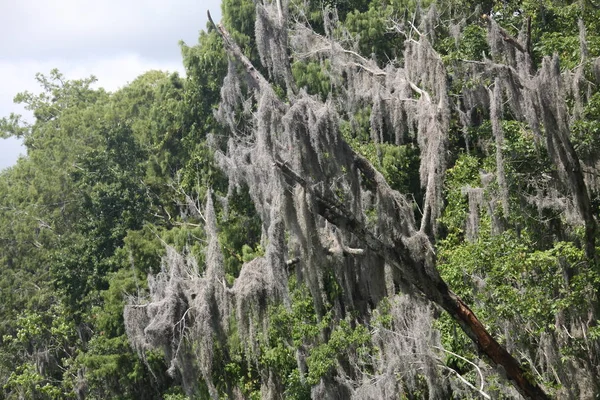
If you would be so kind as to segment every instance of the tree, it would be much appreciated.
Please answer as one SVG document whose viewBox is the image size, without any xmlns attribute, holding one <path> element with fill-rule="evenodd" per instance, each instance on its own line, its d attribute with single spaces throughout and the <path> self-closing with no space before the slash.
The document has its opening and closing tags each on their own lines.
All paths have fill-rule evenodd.
<svg viewBox="0 0 600 400">
<path fill-rule="evenodd" d="M 397 284 L 401 282 L 408 287 L 414 287 L 428 299 L 441 307 L 457 320 L 467 335 L 476 343 L 477 347 L 495 363 L 504 367 L 509 377 L 522 394 L 531 398 L 546 398 L 545 394 L 539 386 L 526 377 L 524 370 L 514 358 L 493 339 L 466 304 L 449 289 L 436 270 L 433 247 L 425 235 L 434 223 L 436 210 L 438 199 L 428 201 L 427 196 L 435 196 L 437 175 L 442 173 L 444 161 L 435 159 L 445 152 L 442 136 L 447 128 L 448 116 L 437 114 L 447 112 L 447 98 L 432 99 L 429 94 L 418 88 L 414 88 L 426 101 L 420 107 L 428 107 L 435 100 L 439 103 L 438 110 L 432 110 L 419 125 L 431 124 L 435 127 L 419 127 L 435 131 L 422 134 L 422 158 L 429 164 L 421 170 L 429 170 L 421 177 L 426 190 L 425 211 L 419 232 L 412 225 L 406 199 L 393 192 L 383 178 L 369 162 L 357 154 L 343 142 L 336 131 L 335 113 L 326 106 L 301 95 L 289 109 L 277 99 L 269 84 L 256 70 L 230 38 L 227 32 L 221 29 L 224 39 L 231 52 L 243 63 L 259 90 L 256 97 L 261 104 L 267 97 L 270 107 L 286 111 L 274 118 L 291 119 L 291 126 L 285 131 L 290 148 L 300 146 L 300 157 L 316 157 L 313 162 L 295 162 L 292 155 L 273 150 L 268 144 L 256 156 L 265 158 L 263 168 L 270 162 L 275 164 L 282 175 L 276 176 L 262 190 L 255 182 L 249 182 L 258 197 L 265 203 L 266 191 L 272 188 L 278 181 L 287 179 L 290 186 L 303 189 L 301 204 L 296 204 L 297 209 L 307 207 L 311 201 L 318 216 L 330 222 L 348 236 L 346 240 L 351 241 L 353 235 L 384 261 L 398 269 L 400 273 Z M 382 240 L 359 220 L 358 212 L 348 209 L 348 205 L 362 197 L 359 172 L 367 184 L 374 188 L 373 194 L 381 203 L 393 205 L 392 209 L 379 211 L 381 219 L 391 226 L 405 226 L 406 231 Z M 348 170 L 356 169 L 354 180 L 346 183 L 346 195 L 351 198 L 342 203 L 336 194 L 314 190 L 313 184 L 328 184 L 328 172 L 337 177 L 344 168 Z M 435 88 L 445 77 L 434 70 L 431 77 L 420 78 L 426 82 L 432 80 L 430 89 L 444 95 L 445 89 Z M 330 155 L 334 162 L 330 164 L 320 160 L 322 150 L 336 144 L 338 154 Z M 317 227 L 322 223 L 316 215 L 308 216 L 308 221 L 290 221 L 287 223 Z M 256 132 L 258 143 L 273 141 L 274 132 L 265 130 Z M 297 120 L 303 114 L 309 117 L 308 126 Z M 232 157 L 247 152 L 242 148 L 228 154 Z M 427 52 L 429 44 L 425 39 L 418 44 Z M 433 55 L 425 53 L 421 56 L 435 62 Z M 272 118 L 266 117 L 261 123 L 272 124 Z M 348 193 L 348 188 L 355 188 L 356 193 Z M 397 217 L 396 210 L 402 210 L 401 217 Z M 313 124 L 318 126 L 317 130 L 310 131 Z M 437 128 L 436 120 L 445 125 Z M 325 114 L 323 120 L 319 121 L 319 114 Z M 302 176 L 312 177 L 310 182 Z M 316 119 L 311 125 L 311 117 Z"/>
<path fill-rule="evenodd" d="M 118 290 L 131 290 L 136 278 L 145 281 L 146 267 L 141 257 L 135 257 L 139 270 L 133 270 L 127 251 L 135 254 L 136 233 L 147 224 L 165 225 L 165 199 L 173 193 L 169 186 L 172 170 L 180 169 L 178 156 L 184 153 L 178 145 L 181 132 L 182 111 L 178 109 L 183 94 L 182 81 L 176 76 L 156 71 L 150 72 L 114 94 L 90 88 L 94 78 L 77 81 L 68 80 L 54 69 L 48 77 L 40 74 L 36 77 L 44 89 L 41 94 L 22 93 L 16 96 L 34 113 L 35 121 L 32 125 L 23 124 L 17 116 L 2 121 L 3 133 L 24 136 L 29 155 L 0 177 L 3 193 L 0 207 L 3 287 L 7 289 L 6 307 L 2 311 L 2 352 L 0 381 L 7 397 L 20 395 L 47 398 L 84 396 L 100 398 L 119 396 L 126 398 L 156 396 L 174 383 L 162 373 L 153 374 L 130 350 L 124 332 L 121 310 L 126 296 Z M 152 242 L 160 254 L 163 245 Z"/>
<path fill-rule="evenodd" d="M 139 350 L 149 346 L 198 346 L 202 353 L 169 352 L 173 368 L 195 362 L 214 398 L 221 389 L 233 394 L 233 386 L 220 387 L 213 377 L 225 367 L 210 356 L 213 348 L 235 365 L 235 351 L 222 335 L 239 335 L 244 356 L 254 361 L 262 395 L 279 393 L 290 383 L 261 358 L 261 351 L 290 354 L 256 346 L 269 323 L 269 304 L 295 308 L 290 296 L 291 265 L 299 281 L 308 286 L 318 320 L 329 321 L 320 326 L 323 343 L 333 343 L 337 326 L 350 315 L 353 322 L 371 324 L 372 312 L 387 297 L 402 293 L 425 298 L 453 317 L 488 362 L 500 366 L 522 396 L 546 399 L 553 376 L 538 373 L 544 387 L 534 378 L 535 365 L 525 366 L 494 338 L 460 297 L 450 290 L 440 271 L 455 285 L 461 266 L 455 258 L 464 240 L 479 241 L 490 235 L 494 243 L 513 243 L 511 232 L 524 236 L 528 228 L 538 229 L 540 222 L 520 215 L 535 207 L 558 227 L 562 240 L 578 240 L 576 227 L 582 223 L 585 257 L 570 249 L 573 257 L 563 257 L 558 250 L 537 249 L 533 241 L 524 247 L 523 277 L 552 277 L 554 267 L 532 268 L 544 258 L 568 271 L 565 280 L 545 280 L 559 293 L 584 293 L 592 287 L 574 289 L 574 278 L 596 280 L 595 248 L 596 224 L 590 198 L 591 176 L 585 177 L 570 134 L 573 118 L 592 87 L 584 74 L 587 63 L 585 23 L 580 23 L 581 58 L 584 62 L 573 73 L 562 73 L 555 58 L 542 58 L 531 46 L 531 37 L 552 27 L 531 23 L 543 10 L 529 9 L 529 15 L 513 16 L 523 27 L 520 33 L 499 26 L 510 18 L 498 14 L 471 17 L 478 27 L 446 24 L 442 18 L 457 15 L 456 9 L 431 9 L 387 21 L 393 32 L 407 38 L 395 51 L 402 59 L 388 62 L 358 54 L 369 46 L 368 38 L 356 51 L 334 9 L 327 9 L 321 34 L 291 19 L 292 15 L 305 22 L 311 9 L 287 7 L 287 1 L 257 3 L 256 43 L 264 69 L 255 65 L 224 28 L 218 28 L 231 58 L 235 61 L 223 83 L 219 116 L 231 135 L 226 144 L 216 139 L 217 160 L 233 188 L 247 187 L 262 224 L 264 254 L 244 264 L 238 277 L 225 287 L 219 248 L 208 246 L 205 272 L 186 285 L 181 261 L 165 261 L 165 270 L 153 292 L 151 304 L 127 307 L 129 331 Z M 416 203 L 390 187 L 381 171 L 384 145 L 407 143 L 419 148 L 421 192 Z M 357 394 L 366 388 L 359 377 L 368 375 L 360 364 L 348 364 L 351 353 L 343 353 L 334 367 L 322 368 L 321 381 L 312 387 L 313 395 L 325 395 L 335 389 Z M 578 325 L 587 312 L 595 313 L 597 294 L 580 310 L 584 298 L 551 301 L 515 276 L 518 287 Z M 290 67 L 289 53 L 294 63 L 320 66 L 321 79 L 330 82 L 326 87 L 304 79 L 315 97 L 296 87 L 303 77 Z M 307 361 L 307 348 L 318 349 L 312 338 L 294 344 L 300 381 L 320 367 Z M 357 152 L 365 126 L 360 113 L 368 115 L 367 131 L 378 149 L 369 160 Z M 567 394 L 599 390 L 592 373 L 586 387 L 556 378 Z M 434 369 L 425 374 L 430 398 L 447 390 Z M 485 271 L 495 297 L 509 294 L 514 289 L 495 283 L 495 270 Z M 597 369 L 596 356 L 570 355 L 569 360 Z M 532 339 L 540 345 L 546 336 L 558 340 L 563 334 L 544 330 Z M 169 321 L 186 326 L 165 342 Z M 198 290 L 208 294 L 209 313 L 196 298 Z M 537 173 L 551 176 L 550 185 L 541 190 Z M 212 331 L 218 341 L 208 343 L 197 336 Z M 571 213 L 575 218 L 562 222 L 553 210 Z M 383 54 L 392 54 L 386 43 L 371 42 Z M 150 337 L 142 333 L 144 325 L 164 333 Z M 540 322 L 552 313 L 530 313 L 532 319 Z M 352 12 L 342 16 L 353 26 L 358 20 Z M 485 316 L 498 305 L 478 306 Z M 465 178 L 446 181 L 448 170 Z M 470 222 L 468 237 L 462 236 L 467 216 Z M 365 14 L 366 20 L 393 14 Z M 597 342 L 594 338 L 588 349 L 596 355 Z M 441 262 L 436 261 L 436 247 L 443 249 Z M 454 43 L 443 38 L 454 31 Z M 213 213 L 209 196 L 206 215 Z M 208 237 L 217 235 L 213 222 Z M 569 242 L 554 248 L 571 249 Z M 551 352 L 561 352 L 554 341 Z M 462 41 L 457 33 L 469 32 Z M 461 379 L 457 364 L 452 370 Z M 539 200 L 530 202 L 534 191 Z M 468 199 L 469 213 L 463 211 Z"/>
<path fill-rule="evenodd" d="M 0 309 L 0 397 L 63 398 L 340 398 L 547 398 L 585 398 L 600 394 L 600 329 L 597 325 L 600 272 L 596 258 L 600 147 L 598 139 L 600 63 L 599 13 L 584 2 L 415 2 L 411 0 L 331 2 L 225 0 L 222 28 L 210 23 L 195 46 L 181 45 L 186 77 L 151 70 L 114 94 L 92 88 L 93 78 L 70 82 L 57 71 L 37 76 L 44 93 L 19 95 L 36 117 L 30 126 L 15 115 L 0 121 L 1 134 L 24 137 L 30 155 L 0 175 L 0 286 L 7 294 Z"/>
</svg>

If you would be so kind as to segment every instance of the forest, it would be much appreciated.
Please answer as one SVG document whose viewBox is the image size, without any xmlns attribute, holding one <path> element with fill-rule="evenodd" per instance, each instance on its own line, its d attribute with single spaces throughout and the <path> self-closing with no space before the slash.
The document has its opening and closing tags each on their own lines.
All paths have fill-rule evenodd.
<svg viewBox="0 0 600 400">
<path fill-rule="evenodd" d="M 600 399 L 600 266 L 598 218 L 600 205 L 600 4 L 595 0 L 456 1 L 408 0 L 223 0 L 221 22 L 209 22 L 193 46 L 180 43 L 185 75 L 150 70 L 113 93 L 97 87 L 94 77 L 74 81 L 57 70 L 36 74 L 41 93 L 21 92 L 14 99 L 33 114 L 33 122 L 14 114 L 0 118 L 0 137 L 22 138 L 28 154 L 0 174 L 0 399 L 551 399 Z"/>
</svg>

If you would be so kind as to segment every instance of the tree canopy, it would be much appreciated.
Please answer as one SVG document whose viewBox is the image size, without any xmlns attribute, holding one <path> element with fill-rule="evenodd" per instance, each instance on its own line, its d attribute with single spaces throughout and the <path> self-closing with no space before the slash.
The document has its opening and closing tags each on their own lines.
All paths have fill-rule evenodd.
<svg viewBox="0 0 600 400">
<path fill-rule="evenodd" d="M 95 78 L 71 81 L 56 70 L 36 75 L 42 93 L 20 93 L 14 98 L 34 114 L 31 124 L 14 114 L 0 120 L 0 135 L 23 138 L 28 154 L 0 175 L 0 285 L 4 298 L 0 310 L 0 397 L 36 399 L 220 399 L 557 398 L 590 399 L 600 395 L 598 212 L 600 201 L 600 9 L 591 1 L 503 2 L 224 0 L 222 24 L 209 23 L 194 46 L 181 45 L 185 76 L 150 70 L 113 94 L 94 87 Z"/>
</svg>

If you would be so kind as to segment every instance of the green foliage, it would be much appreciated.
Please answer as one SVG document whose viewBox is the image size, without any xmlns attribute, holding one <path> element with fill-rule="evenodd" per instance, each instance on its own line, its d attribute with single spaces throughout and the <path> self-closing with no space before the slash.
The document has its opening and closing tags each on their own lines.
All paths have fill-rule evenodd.
<svg viewBox="0 0 600 400">
<path fill-rule="evenodd" d="M 466 154 L 461 154 L 458 158 L 453 167 L 447 171 L 446 179 L 447 201 L 446 207 L 441 221 L 447 231 L 447 240 L 455 243 L 463 239 L 464 231 L 464 226 L 467 215 L 467 198 L 463 192 L 463 188 L 468 186 L 475 187 L 479 187 L 480 183 L 479 170 L 482 163 L 477 158 Z"/>
<path fill-rule="evenodd" d="M 51 393 L 56 398 L 72 396 L 84 382 L 91 398 L 105 398 L 119 394 L 124 398 L 146 397 L 144 386 L 153 393 L 159 393 L 161 384 L 170 383 L 163 373 L 153 376 L 131 350 L 124 331 L 122 313 L 125 289 L 131 294 L 131 280 L 123 275 L 128 271 L 137 274 L 136 281 L 143 289 L 146 272 L 157 268 L 163 244 L 136 233 L 152 215 L 153 207 L 159 207 L 157 199 L 148 195 L 148 187 L 144 182 L 149 147 L 153 143 L 152 126 L 167 130 L 166 108 L 161 108 L 162 122 L 155 126 L 151 121 L 153 107 L 160 107 L 163 100 L 168 104 L 173 95 L 155 96 L 164 86 L 165 79 L 176 87 L 178 82 L 160 73 L 150 73 L 114 95 L 89 88 L 94 79 L 68 82 L 58 71 L 52 71 L 49 77 L 37 75 L 44 91 L 39 96 L 24 92 L 15 98 L 35 113 L 36 121 L 24 134 L 29 156 L 0 179 L 6 189 L 1 218 L 8 224 L 1 237 L 12 238 L 21 243 L 2 257 L 2 269 L 19 281 L 28 275 L 34 278 L 23 280 L 30 288 L 7 302 L 13 312 L 2 311 L 2 318 L 6 320 L 2 332 L 5 349 L 0 360 L 3 379 L 8 382 L 5 391 Z M 133 255 L 139 256 L 139 269 L 132 271 Z M 121 285 L 111 288 L 112 273 Z M 11 292 L 19 287 L 13 279 Z M 4 374 L 16 371 L 10 379 Z M 168 123 L 177 124 L 176 117 Z M 145 381 L 144 385 L 133 384 Z"/>
<path fill-rule="evenodd" d="M 328 341 L 312 349 L 307 359 L 307 364 L 309 372 L 307 378 L 307 383 L 313 385 L 318 383 L 322 377 L 332 373 L 338 362 L 338 356 L 341 354 L 355 353 L 359 356 L 368 355 L 370 350 L 370 333 L 365 325 L 357 325 L 353 328 L 350 322 L 346 320 L 342 320 L 333 330 Z"/>
<path fill-rule="evenodd" d="M 159 273 L 160 261 L 165 252 L 164 247 L 160 241 L 158 234 L 151 225 L 146 225 L 140 230 L 129 230 L 123 240 L 123 246 L 116 250 L 115 256 L 122 268 L 128 268 L 144 275 L 150 273 Z"/>
<path fill-rule="evenodd" d="M 186 75 L 184 99 L 183 115 L 187 129 L 186 135 L 182 140 L 186 148 L 193 149 L 206 134 L 216 128 L 213 112 L 218 103 L 221 85 L 227 70 L 227 60 L 220 37 L 213 29 L 208 32 L 201 31 L 197 46 L 190 47 L 182 43 L 181 48 Z"/>
<path fill-rule="evenodd" d="M 10 398 L 25 398 L 34 400 L 38 400 L 62 399 L 64 395 L 59 388 L 49 383 L 42 375 L 38 373 L 35 366 L 31 364 L 25 364 L 16 368 L 16 370 L 10 374 L 6 383 L 3 388 Z"/>
<path fill-rule="evenodd" d="M 237 44 L 243 49 L 245 53 L 254 63 L 254 65 L 260 65 L 258 61 L 258 52 L 255 37 L 255 5 L 253 1 L 249 0 L 224 0 L 221 5 L 222 9 L 222 19 L 221 23 L 226 27 Z"/>
<path fill-rule="evenodd" d="M 365 12 L 353 11 L 349 13 L 344 24 L 350 32 L 356 35 L 360 34 L 359 38 L 360 54 L 371 54 L 375 53 L 379 55 L 380 62 L 384 63 L 390 59 L 394 58 L 391 53 L 393 46 L 389 46 L 389 40 L 386 40 L 386 33 L 385 20 L 390 16 L 386 12 L 387 8 L 373 7 Z"/>
<path fill-rule="evenodd" d="M 332 88 L 330 76 L 327 72 L 328 68 L 328 64 L 321 65 L 320 63 L 311 61 L 306 63 L 297 62 L 292 65 L 292 73 L 298 87 L 306 89 L 309 94 L 319 94 L 322 99 L 326 99 Z"/>
<path fill-rule="evenodd" d="M 233 278 L 238 276 L 243 262 L 247 262 L 263 254 L 264 250 L 260 247 L 261 222 L 255 210 L 247 190 L 241 190 L 229 199 L 229 205 L 226 216 L 221 212 L 221 227 L 219 235 L 219 240 L 225 256 L 225 266 L 226 274 Z"/>
<path fill-rule="evenodd" d="M 267 331 L 262 334 L 258 341 L 260 348 L 257 354 L 253 355 L 244 350 L 235 332 L 229 336 L 230 353 L 232 357 L 231 362 L 226 365 L 224 373 L 229 382 L 235 382 L 238 388 L 249 398 L 260 398 L 260 376 L 265 370 L 274 375 L 286 398 L 302 400 L 310 399 L 310 387 L 318 382 L 323 377 L 332 375 L 339 360 L 346 360 L 350 357 L 366 355 L 370 350 L 370 335 L 367 328 L 350 319 L 344 320 L 334 320 L 332 311 L 328 311 L 323 317 L 318 317 L 315 311 L 313 299 L 306 286 L 297 284 L 296 278 L 292 276 L 290 280 L 290 289 L 291 303 L 289 307 L 282 304 L 274 304 L 269 309 L 270 322 Z M 306 373 L 298 369 L 296 355 L 298 351 L 308 354 Z M 257 357 L 256 362 L 251 362 L 245 357 Z"/>
<path fill-rule="evenodd" d="M 392 188 L 402 193 L 410 193 L 414 194 L 416 199 L 420 199 L 420 186 L 418 174 L 419 164 L 419 151 L 413 144 L 399 145 L 395 145 L 388 143 L 374 143 L 368 138 L 370 110 L 364 108 L 363 112 L 357 113 L 354 118 L 355 129 L 352 129 L 352 124 L 346 121 L 343 121 L 340 128 L 344 137 L 354 150 L 369 160 L 383 175 Z"/>
<path fill-rule="evenodd" d="M 573 123 L 572 139 L 575 149 L 580 157 L 587 162 L 593 162 L 597 156 L 600 143 L 600 92 L 594 94 L 586 105 L 582 117 Z"/>
<path fill-rule="evenodd" d="M 444 38 L 438 46 L 446 64 L 451 64 L 452 61 L 474 60 L 473 61 L 481 60 L 485 57 L 489 57 L 490 51 L 487 41 L 487 31 L 482 24 L 469 24 L 461 32 L 460 38 L 457 39 L 450 36 Z"/>
<path fill-rule="evenodd" d="M 162 352 L 148 351 L 143 361 L 131 349 L 124 327 L 123 308 L 131 295 L 145 296 L 147 275 L 160 272 L 165 243 L 195 256 L 202 267 L 206 244 L 202 206 L 210 189 L 219 200 L 227 194 L 228 182 L 213 160 L 215 148 L 224 149 L 228 139 L 214 117 L 228 63 L 221 38 L 210 26 L 194 46 L 181 45 L 186 77 L 151 70 L 113 94 L 95 88 L 95 77 L 70 81 L 57 70 L 35 76 L 42 93 L 20 93 L 14 98 L 35 116 L 31 125 L 15 114 L 0 120 L 0 137 L 23 137 L 29 155 L 0 174 L 0 328 L 0 398 L 55 399 L 76 398 L 81 391 L 90 399 L 187 398 L 176 378 L 168 377 Z M 501 215 L 496 204 L 479 208 L 479 234 L 468 242 L 464 236 L 469 204 L 464 189 L 485 187 L 485 202 L 498 198 L 498 182 L 483 184 L 481 176 L 496 171 L 496 153 L 489 116 L 481 109 L 478 121 L 468 128 L 469 150 L 460 139 L 453 140 L 444 187 L 443 231 L 437 245 L 438 267 L 448 285 L 468 303 L 501 341 L 533 355 L 542 335 L 562 335 L 559 317 L 575 326 L 588 317 L 600 283 L 598 268 L 581 251 L 582 231 L 567 227 L 565 216 L 551 209 L 540 210 L 531 200 L 541 190 L 561 190 L 547 184 L 558 175 L 543 145 L 523 121 L 505 106 L 503 155 L 510 203 L 509 215 Z M 238 389 L 246 398 L 260 398 L 261 383 L 269 373 L 286 399 L 310 399 L 312 385 L 335 377 L 340 366 L 355 361 L 368 371 L 379 350 L 371 342 L 371 327 L 391 328 L 390 299 L 382 300 L 371 315 L 361 317 L 341 306 L 342 286 L 329 266 L 322 269 L 324 311 L 318 315 L 311 292 L 296 280 L 292 265 L 289 304 L 270 303 L 269 322 L 255 343 L 241 343 L 234 320 L 227 338 L 215 346 L 214 372 L 221 394 Z M 438 5 L 443 22 L 436 26 L 434 44 L 446 66 L 452 102 L 460 103 L 463 88 L 475 83 L 466 64 L 479 66 L 490 54 L 484 13 L 488 13 L 514 37 L 531 17 L 534 70 L 544 56 L 558 54 L 564 71 L 581 66 L 590 85 L 589 100 L 574 116 L 569 137 L 590 180 L 597 168 L 600 135 L 600 99 L 590 59 L 600 55 L 600 12 L 585 2 L 451 2 Z M 318 33 L 340 39 L 343 45 L 367 58 L 372 56 L 380 66 L 401 64 L 408 23 L 421 24 L 417 11 L 431 2 L 402 1 L 317 1 L 291 1 L 290 14 L 299 21 L 308 21 Z M 380 171 L 392 189 L 413 197 L 418 208 L 424 195 L 419 179 L 420 152 L 413 137 L 403 131 L 399 146 L 392 132 L 384 129 L 382 143 L 374 143 L 371 135 L 371 105 L 362 103 L 353 113 L 340 115 L 340 129 L 345 140 Z M 243 264 L 266 254 L 261 244 L 262 226 L 246 187 L 240 189 L 225 201 L 216 202 L 219 241 L 225 260 L 227 283 L 231 287 Z M 343 92 L 343 79 L 335 80 L 331 61 L 294 61 L 291 70 L 297 86 L 324 100 Z M 222 21 L 248 57 L 258 66 L 254 26 L 255 3 L 250 0 L 224 0 Z M 446 355 L 445 364 L 470 379 L 474 368 L 462 358 L 476 359 L 477 355 L 465 334 L 444 314 L 436 322 L 445 348 L 462 356 Z M 582 337 L 568 334 L 560 350 L 560 365 L 586 360 L 588 347 L 600 339 L 600 328 L 591 325 Z M 336 7 L 339 23 L 334 31 L 326 31 L 322 16 Z M 582 60 L 578 23 L 580 17 L 586 26 L 588 59 Z M 465 21 L 459 35 L 451 37 L 446 21 Z M 589 191 L 596 211 L 600 206 L 600 192 L 591 185 Z M 453 113 L 451 137 L 458 138 L 459 118 Z M 557 379 L 544 375 L 547 386 L 560 389 Z M 377 221 L 377 209 L 368 210 L 367 222 Z M 492 229 L 500 215 L 503 229 Z M 575 110 L 574 99 L 568 98 L 569 111 Z M 305 366 L 298 362 L 297 354 L 305 355 Z M 216 145 L 206 141 L 210 132 Z"/>
<path fill-rule="evenodd" d="M 554 332 L 557 315 L 584 312 L 589 306 L 589 299 L 600 276 L 591 269 L 578 269 L 585 261 L 583 250 L 568 242 L 556 242 L 549 250 L 537 250 L 526 235 L 517 236 L 514 232 L 506 231 L 502 235 L 492 236 L 487 233 L 482 234 L 476 242 L 456 246 L 446 242 L 440 248 L 440 271 L 445 279 L 463 299 L 473 304 L 474 310 L 491 330 L 499 332 L 500 336 L 511 335 L 505 340 L 515 340 L 527 346 L 536 341 L 535 337 L 545 332 Z M 561 349 L 565 358 L 579 346 L 576 339 Z M 464 339 L 460 343 L 446 335 L 450 349 L 465 345 Z M 444 324 L 446 332 L 452 333 L 455 329 L 448 320 Z M 527 330 L 515 331 L 517 327 L 527 325 Z M 567 278 L 577 270 L 581 271 L 572 279 Z M 506 331 L 506 323 L 512 330 Z"/>
</svg>

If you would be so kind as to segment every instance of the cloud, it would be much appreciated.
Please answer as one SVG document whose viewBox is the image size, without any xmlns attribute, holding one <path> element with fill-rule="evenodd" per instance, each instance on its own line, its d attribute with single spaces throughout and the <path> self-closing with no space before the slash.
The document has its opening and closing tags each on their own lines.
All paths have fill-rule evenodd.
<svg viewBox="0 0 600 400">
<path fill-rule="evenodd" d="M 160 0 L 106 0 L 102 1 L 78 0 L 49 1 L 45 0 L 22 0 L 10 2 L 5 1 L 0 10 L 0 36 L 11 39 L 0 41 L 0 55 L 11 58 L 26 58 L 71 57 L 76 54 L 95 57 L 121 53 L 134 52 L 145 58 L 170 59 L 178 56 L 177 42 L 182 39 L 189 44 L 195 43 L 200 30 L 206 27 L 206 11 L 210 9 L 215 16 L 219 15 L 220 4 L 219 0 L 212 0 L 200 2 L 191 0 L 175 0 L 167 2 Z"/>
<path fill-rule="evenodd" d="M 0 170 L 11 166 L 15 164 L 19 156 L 25 155 L 25 151 L 20 141 L 14 138 L 7 139 L 0 139 Z"/>
<path fill-rule="evenodd" d="M 88 77 L 93 74 L 98 80 L 96 86 L 102 87 L 108 91 L 114 91 L 133 81 L 137 77 L 143 73 L 150 70 L 160 70 L 172 72 L 178 72 L 182 75 L 186 75 L 181 61 L 165 60 L 156 60 L 144 58 L 136 54 L 126 54 L 118 56 L 94 60 L 87 60 L 76 65 L 63 64 L 61 68 L 60 63 L 56 63 L 61 71 L 70 79 Z"/>
<path fill-rule="evenodd" d="M 195 44 L 200 30 L 205 29 L 207 19 L 205 11 L 209 10 L 217 21 L 220 17 L 220 0 L 174 0 L 167 2 L 160 0 L 60 0 L 54 1 L 38 0 L 0 1 L 0 68 L 0 118 L 14 112 L 28 116 L 27 112 L 19 105 L 13 104 L 12 100 L 17 93 L 24 91 L 39 92 L 39 87 L 35 79 L 36 72 L 48 74 L 51 69 L 57 68 L 69 79 L 78 79 L 95 75 L 98 79 L 97 86 L 113 91 L 127 84 L 146 71 L 156 69 L 184 73 L 178 43 L 181 39 L 189 45 Z M 0 169 L 14 164 L 19 154 L 24 154 L 25 150 L 16 139 L 0 140 Z"/>
</svg>

